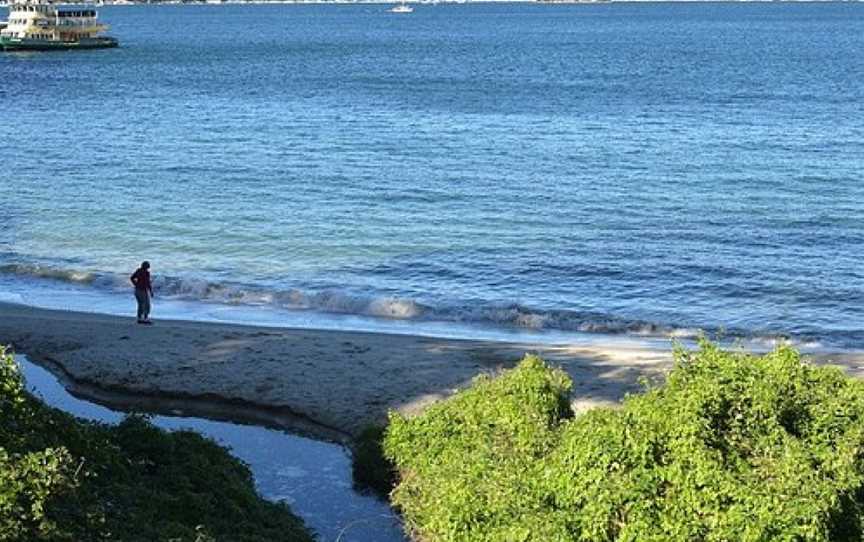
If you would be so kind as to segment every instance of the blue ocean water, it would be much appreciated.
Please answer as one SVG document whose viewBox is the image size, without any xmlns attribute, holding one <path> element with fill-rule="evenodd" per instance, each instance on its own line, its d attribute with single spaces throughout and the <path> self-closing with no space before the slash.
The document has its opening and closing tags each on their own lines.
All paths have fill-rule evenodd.
<svg viewBox="0 0 864 542">
<path fill-rule="evenodd" d="M 122 47 L 112 51 L 0 54 L 0 101 L 5 140 L 0 152 L 0 298 L 81 307 L 89 297 L 130 304 L 126 278 L 143 258 L 152 261 L 159 297 L 216 315 L 297 323 L 297 315 L 340 327 L 396 323 L 404 329 L 508 330 L 690 337 L 700 329 L 745 338 L 789 337 L 805 344 L 864 348 L 864 62 L 864 4 L 765 3 L 468 4 L 419 4 L 412 15 L 389 15 L 383 5 L 114 6 L 100 10 Z"/>
</svg>

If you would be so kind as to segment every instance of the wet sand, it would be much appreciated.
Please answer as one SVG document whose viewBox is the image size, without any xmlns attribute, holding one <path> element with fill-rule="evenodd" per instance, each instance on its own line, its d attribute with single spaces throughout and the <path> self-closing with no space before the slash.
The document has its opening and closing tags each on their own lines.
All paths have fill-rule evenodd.
<svg viewBox="0 0 864 542">
<path fill-rule="evenodd" d="M 335 434 L 354 436 L 367 425 L 384 421 L 390 408 L 412 414 L 468 385 L 477 374 L 493 372 L 514 366 L 527 352 L 535 353 L 569 373 L 574 382 L 572 401 L 576 410 L 619 401 L 627 393 L 641 390 L 641 378 L 658 379 L 671 367 L 671 348 L 615 345 L 580 347 L 444 339 L 376 333 L 276 328 L 182 321 L 160 321 L 152 326 L 137 325 L 133 318 L 50 310 L 0 303 L 0 342 L 61 374 L 74 392 L 104 402 L 112 402 L 111 395 L 221 406 L 222 417 L 248 417 L 244 413 L 257 410 L 275 418 L 294 418 L 309 426 L 302 429 L 329 439 Z M 860 353 L 820 356 L 820 361 L 831 360 L 845 365 L 851 373 L 864 376 L 864 358 Z"/>
</svg>

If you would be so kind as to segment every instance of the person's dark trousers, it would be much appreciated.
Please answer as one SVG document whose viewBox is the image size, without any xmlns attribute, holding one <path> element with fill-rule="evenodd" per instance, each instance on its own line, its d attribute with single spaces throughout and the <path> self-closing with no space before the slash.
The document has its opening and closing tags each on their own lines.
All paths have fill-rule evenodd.
<svg viewBox="0 0 864 542">
<path fill-rule="evenodd" d="M 147 319 L 149 317 L 150 309 L 150 300 L 149 293 L 143 289 L 135 289 L 135 297 L 138 305 L 137 312 L 137 319 L 140 321 Z"/>
</svg>

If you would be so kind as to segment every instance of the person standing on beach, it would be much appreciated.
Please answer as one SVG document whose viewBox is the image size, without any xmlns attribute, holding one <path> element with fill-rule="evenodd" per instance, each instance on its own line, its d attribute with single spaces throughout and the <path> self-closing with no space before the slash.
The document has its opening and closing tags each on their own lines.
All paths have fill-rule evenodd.
<svg viewBox="0 0 864 542">
<path fill-rule="evenodd" d="M 150 272 L 149 273 L 150 263 L 145 260 L 138 269 L 131 275 L 130 279 L 135 288 L 135 296 L 137 303 L 137 322 L 140 324 L 151 324 L 149 317 L 151 306 L 150 300 L 153 294 Z"/>
</svg>

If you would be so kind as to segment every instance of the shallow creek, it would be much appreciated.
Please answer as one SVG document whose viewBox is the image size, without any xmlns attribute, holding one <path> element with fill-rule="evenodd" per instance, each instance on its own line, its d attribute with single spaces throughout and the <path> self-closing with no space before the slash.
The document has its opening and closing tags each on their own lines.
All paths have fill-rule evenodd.
<svg viewBox="0 0 864 542">
<path fill-rule="evenodd" d="M 373 497 L 360 494 L 352 489 L 351 456 L 344 447 L 258 426 L 237 424 L 191 417 L 156 415 L 151 420 L 156 425 L 167 430 L 190 429 L 209 437 L 230 449 L 231 453 L 248 464 L 253 474 L 257 489 L 264 498 L 275 501 L 284 500 L 317 534 L 320 542 L 402 542 L 406 540 L 402 533 L 399 519 L 386 504 Z M 16 356 L 26 380 L 27 387 L 47 404 L 84 419 L 117 424 L 125 413 L 73 397 L 52 373 L 20 356 Z"/>
</svg>

